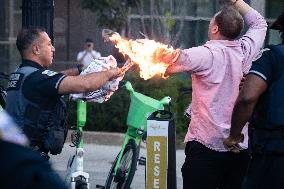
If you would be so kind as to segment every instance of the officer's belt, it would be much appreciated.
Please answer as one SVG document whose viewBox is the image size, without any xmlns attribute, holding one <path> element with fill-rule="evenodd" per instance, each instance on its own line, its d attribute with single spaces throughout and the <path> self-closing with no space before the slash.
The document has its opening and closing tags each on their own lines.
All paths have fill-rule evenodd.
<svg viewBox="0 0 284 189">
<path fill-rule="evenodd" d="M 50 156 L 49 158 L 48 152 L 43 151 L 37 146 L 31 146 L 32 150 L 33 150 L 39 153 L 44 159 L 49 160 Z"/>
<path fill-rule="evenodd" d="M 251 130 L 252 134 L 258 136 L 262 138 L 269 139 L 284 139 L 284 129 L 276 129 L 273 130 L 265 129 L 251 128 Z M 284 126 L 282 127 L 284 128 Z"/>
</svg>

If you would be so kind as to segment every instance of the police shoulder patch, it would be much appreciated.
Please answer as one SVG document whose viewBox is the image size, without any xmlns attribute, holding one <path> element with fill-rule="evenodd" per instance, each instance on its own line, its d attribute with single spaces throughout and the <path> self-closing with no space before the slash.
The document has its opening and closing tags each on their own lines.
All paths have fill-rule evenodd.
<svg viewBox="0 0 284 189">
<path fill-rule="evenodd" d="M 51 77 L 52 76 L 56 75 L 58 73 L 50 70 L 45 70 L 41 73 L 43 74 Z"/>
<path fill-rule="evenodd" d="M 10 75 L 7 87 L 7 91 L 12 90 L 18 90 L 20 88 L 21 82 L 23 78 L 24 74 L 22 73 L 11 73 L 11 75 Z"/>
</svg>

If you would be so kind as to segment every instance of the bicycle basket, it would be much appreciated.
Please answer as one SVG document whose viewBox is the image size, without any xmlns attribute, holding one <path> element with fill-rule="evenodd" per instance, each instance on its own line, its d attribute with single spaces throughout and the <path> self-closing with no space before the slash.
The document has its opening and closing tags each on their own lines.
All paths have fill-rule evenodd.
<svg viewBox="0 0 284 189">
<path fill-rule="evenodd" d="M 137 128 L 141 128 L 142 124 L 144 127 L 146 131 L 146 125 L 148 116 L 153 112 L 157 110 L 164 110 L 164 108 L 163 104 L 159 101 L 150 97 L 144 95 L 140 93 L 134 92 L 132 93 L 131 94 L 131 101 L 128 114 L 127 121 L 127 125 Z"/>
</svg>

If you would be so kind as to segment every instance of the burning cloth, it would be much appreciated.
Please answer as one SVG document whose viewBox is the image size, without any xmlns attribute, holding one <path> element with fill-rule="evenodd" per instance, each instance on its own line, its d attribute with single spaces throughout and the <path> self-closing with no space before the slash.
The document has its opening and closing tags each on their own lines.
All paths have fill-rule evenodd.
<svg viewBox="0 0 284 189">
<path fill-rule="evenodd" d="M 153 40 L 145 39 L 138 39 L 134 40 L 125 38 L 119 35 L 118 33 L 108 29 L 104 29 L 102 32 L 102 36 L 104 40 L 115 44 L 115 47 L 118 48 L 119 52 L 126 56 L 135 64 L 139 66 L 140 70 L 140 77 L 146 80 L 151 78 L 156 75 L 160 75 L 164 77 L 164 73 L 165 73 L 168 66 L 176 61 L 179 55 L 180 51 L 173 48 L 173 47 L 160 43 Z M 164 61 L 162 60 L 166 55 L 170 55 L 170 61 Z"/>
<path fill-rule="evenodd" d="M 90 102 L 95 102 L 102 103 L 108 100 L 112 95 L 118 88 L 119 82 L 123 79 L 124 75 L 120 77 L 109 81 L 101 88 L 95 91 L 91 92 L 75 94 L 71 94 L 70 96 L 72 100 L 82 99 L 82 100 Z M 84 75 L 95 72 L 105 71 L 110 69 L 111 68 L 115 68 L 117 67 L 117 63 L 115 58 L 111 55 L 107 57 L 101 57 L 97 59 L 94 59 L 94 61 L 90 63 L 88 67 L 82 71 L 80 75 Z M 129 65 L 129 62 L 125 63 Z M 124 65 L 124 68 L 128 66 Z"/>
</svg>

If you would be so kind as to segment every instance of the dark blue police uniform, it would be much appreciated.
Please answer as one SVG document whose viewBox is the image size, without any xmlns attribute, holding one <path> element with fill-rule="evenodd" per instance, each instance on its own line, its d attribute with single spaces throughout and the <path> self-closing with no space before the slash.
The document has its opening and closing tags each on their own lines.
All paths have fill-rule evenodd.
<svg viewBox="0 0 284 189">
<path fill-rule="evenodd" d="M 66 106 L 60 94 L 58 94 L 58 88 L 61 81 L 66 77 L 61 73 L 54 72 L 44 68 L 40 65 L 30 60 L 23 60 L 21 65 L 15 72 L 10 75 L 7 91 L 7 103 L 6 110 L 14 120 L 23 130 L 30 140 L 30 145 L 40 152 L 56 154 L 61 152 L 65 140 L 67 128 L 65 128 L 66 112 Z"/>
<path fill-rule="evenodd" d="M 250 121 L 249 132 L 249 143 L 252 153 L 252 158 L 250 161 L 247 174 L 244 181 L 243 188 L 248 189 L 283 189 L 284 185 L 284 45 L 277 45 L 275 46 L 271 46 L 267 51 L 263 52 L 262 56 L 257 60 L 253 64 L 249 74 L 253 74 L 263 79 L 267 84 L 267 89 L 265 93 L 261 95 L 256 106 L 252 117 Z"/>
<path fill-rule="evenodd" d="M 38 70 L 29 75 L 26 79 L 23 85 L 23 91 L 22 91 L 24 96 L 31 101 L 37 104 L 42 108 L 45 109 L 49 109 L 53 106 L 56 99 L 61 97 L 62 96 L 58 94 L 58 87 L 60 83 L 65 76 L 61 73 L 54 72 L 46 69 L 44 68 L 40 65 L 32 61 L 28 60 L 23 60 L 21 66 L 20 64 L 20 68 L 23 67 L 29 66 L 31 67 L 38 68 Z M 12 87 L 8 85 L 8 91 L 13 89 Z"/>
<path fill-rule="evenodd" d="M 0 165 L 1 169 L 0 174 L 0 183 L 1 189 L 67 189 L 67 187 L 60 177 L 56 172 L 52 170 L 51 165 L 47 161 L 43 160 L 39 154 L 25 147 L 9 142 L 4 141 L 0 139 L 0 149 L 1 153 L 0 158 Z"/>
</svg>

